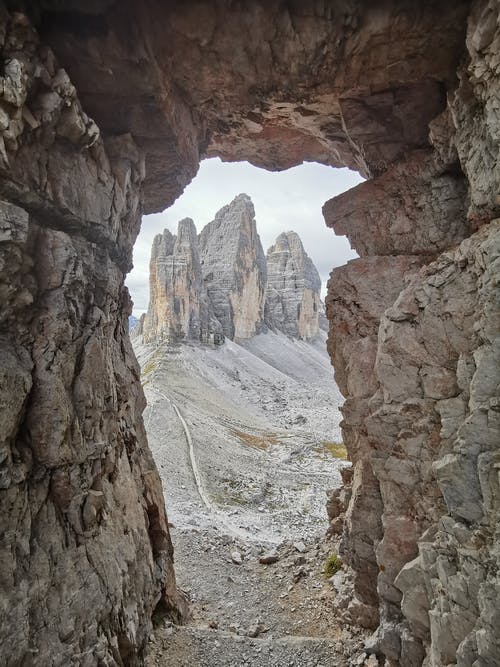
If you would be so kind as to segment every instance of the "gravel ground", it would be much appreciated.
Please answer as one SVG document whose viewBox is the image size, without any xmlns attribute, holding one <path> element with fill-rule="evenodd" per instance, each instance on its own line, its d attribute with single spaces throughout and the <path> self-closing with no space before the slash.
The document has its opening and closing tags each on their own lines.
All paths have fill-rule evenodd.
<svg viewBox="0 0 500 667">
<path fill-rule="evenodd" d="M 312 345 L 291 340 L 282 335 L 268 334 L 254 338 L 243 347 L 229 341 L 219 350 L 190 345 L 153 347 L 136 344 L 148 406 L 144 415 L 149 441 L 162 478 L 175 552 L 175 567 L 178 584 L 191 598 L 193 617 L 189 625 L 178 629 L 159 620 L 146 665 L 236 667 L 240 665 L 318 666 L 366 664 L 363 646 L 367 632 L 350 624 L 345 611 L 352 592 L 350 576 L 344 567 L 334 586 L 323 572 L 327 557 L 338 552 L 338 544 L 326 540 L 326 490 L 340 485 L 340 467 L 350 464 L 332 456 L 325 444 L 340 441 L 338 405 L 342 402 L 321 340 Z M 259 558 L 272 555 L 276 562 L 261 565 Z"/>
</svg>

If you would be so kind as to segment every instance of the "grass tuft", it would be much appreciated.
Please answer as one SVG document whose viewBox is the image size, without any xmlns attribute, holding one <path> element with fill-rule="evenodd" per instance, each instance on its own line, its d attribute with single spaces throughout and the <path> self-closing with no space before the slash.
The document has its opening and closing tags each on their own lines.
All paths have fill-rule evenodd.
<svg viewBox="0 0 500 667">
<path fill-rule="evenodd" d="M 327 441 L 321 441 L 322 450 L 327 452 L 331 454 L 335 458 L 343 460 L 347 460 L 347 451 L 345 445 L 341 442 L 339 443 Z"/>
<path fill-rule="evenodd" d="M 335 554 L 331 554 L 327 559 L 325 563 L 324 569 L 324 573 L 327 578 L 331 577 L 339 571 L 342 566 L 342 562 L 340 558 Z"/>
</svg>

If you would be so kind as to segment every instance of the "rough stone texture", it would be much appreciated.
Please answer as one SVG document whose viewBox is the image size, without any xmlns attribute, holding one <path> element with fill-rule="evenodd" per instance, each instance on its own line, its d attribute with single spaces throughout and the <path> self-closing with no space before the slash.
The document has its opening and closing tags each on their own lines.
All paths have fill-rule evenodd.
<svg viewBox="0 0 500 667">
<path fill-rule="evenodd" d="M 465 202 L 467 186 L 457 161 L 456 154 L 452 154 L 448 162 L 439 159 L 430 150 L 414 152 L 407 160 L 395 164 L 381 176 L 364 182 L 352 189 L 327 202 L 323 208 L 325 220 L 340 235 L 347 235 L 352 246 L 360 256 L 375 255 L 431 254 L 447 248 L 463 239 L 471 233 L 471 224 L 465 215 Z"/>
<path fill-rule="evenodd" d="M 265 308 L 265 324 L 272 329 L 281 331 L 290 336 L 306 340 L 312 338 L 317 335 L 319 328 L 320 302 L 321 279 L 316 268 L 304 249 L 299 236 L 294 232 L 287 232 L 279 235 L 274 245 L 269 248 L 266 255 L 267 273 L 267 280 Z"/>
<path fill-rule="evenodd" d="M 5 664 L 134 663 L 148 632 L 150 615 L 163 586 L 170 604 L 174 595 L 166 524 L 157 477 L 147 453 L 140 416 L 142 396 L 126 333 L 127 298 L 122 286 L 138 224 L 141 191 L 147 212 L 170 205 L 196 171 L 200 155 L 246 160 L 271 169 L 284 169 L 305 159 L 356 168 L 374 181 L 326 208 L 329 221 L 344 228 L 365 257 L 335 275 L 330 288 L 331 348 L 339 382 L 346 396 L 345 441 L 355 465 L 352 494 L 347 512 L 343 549 L 356 571 L 356 593 L 350 611 L 373 625 L 379 613 L 381 624 L 376 643 L 392 665 L 498 665 L 498 433 L 495 428 L 499 394 L 493 370 L 494 264 L 499 229 L 490 222 L 499 216 L 499 0 L 288 2 L 187 2 L 45 0 L 26 4 L 43 42 L 55 50 L 64 72 L 22 15 L 0 10 L 3 67 L 0 79 L 1 284 L 2 564 L 2 659 Z M 337 204 L 350 223 L 340 221 Z M 350 339 L 359 354 L 349 352 Z"/>
<path fill-rule="evenodd" d="M 342 410 L 344 419 L 342 423 L 344 439 L 354 466 L 351 501 L 346 513 L 343 555 L 349 560 L 356 573 L 354 584 L 358 599 L 362 604 L 374 607 L 378 604 L 377 581 L 378 566 L 375 561 L 375 547 L 382 535 L 381 517 L 383 504 L 378 481 L 374 475 L 371 458 L 367 454 L 372 450 L 366 427 L 366 419 L 370 409 L 370 400 L 377 387 L 374 368 L 378 350 L 378 333 L 380 318 L 387 307 L 392 304 L 404 286 L 405 278 L 417 270 L 424 259 L 420 257 L 397 256 L 393 257 L 368 257 L 350 261 L 347 265 L 333 271 L 328 285 L 327 314 L 331 324 L 328 348 L 335 370 L 335 379 L 341 391 L 347 398 Z M 376 627 L 378 616 L 374 609 L 370 615 L 372 627 Z"/>
<path fill-rule="evenodd" d="M 498 211 L 499 83 L 499 8 L 497 3 L 475 3 L 469 20 L 467 42 L 471 60 L 460 68 L 458 86 L 448 99 L 448 107 L 431 123 L 430 137 L 436 151 L 414 152 L 378 177 L 324 204 L 325 219 L 340 233 L 346 233 L 363 257 L 333 271 L 326 305 L 331 325 L 329 344 L 338 384 L 348 399 L 343 408 L 345 441 L 354 464 L 353 490 L 344 525 L 343 554 L 356 570 L 356 599 L 351 602 L 351 613 L 358 614 L 368 606 L 379 609 L 379 629 L 375 644 L 393 665 L 492 665 L 500 662 L 500 647 L 495 632 L 499 611 L 498 489 L 499 417 L 498 355 L 500 306 L 498 297 L 499 225 L 493 218 Z"/>
<path fill-rule="evenodd" d="M 256 227 L 254 207 L 248 195 L 240 194 L 229 204 L 218 211 L 213 221 L 204 227 L 199 236 L 200 251 L 203 285 L 216 317 L 221 324 L 224 335 L 233 340 L 242 340 L 250 338 L 263 328 L 266 279 L 266 265 L 264 253 Z"/>
<path fill-rule="evenodd" d="M 295 338 L 310 339 L 317 335 L 319 326 L 321 280 L 315 266 L 305 252 L 299 236 L 293 232 L 283 233 L 269 250 L 265 261 L 255 222 L 253 204 L 247 195 L 242 194 L 216 214 L 215 220 L 203 229 L 198 239 L 193 221 L 189 218 L 179 222 L 177 237 L 166 230 L 154 239 L 150 263 L 150 296 L 148 310 L 140 330 L 135 331 L 133 336 L 142 335 L 145 342 L 167 339 L 178 342 L 184 339 L 216 344 L 224 341 L 224 334 L 232 339 L 246 340 L 262 330 L 265 316 L 265 325 Z"/>
<path fill-rule="evenodd" d="M 152 339 L 171 338 L 189 338 L 200 339 L 200 306 L 202 277 L 196 228 L 193 221 L 188 218 L 178 222 L 178 232 L 176 237 L 167 230 L 155 237 L 152 248 L 150 264 L 150 297 L 147 315 L 143 325 L 143 335 L 146 342 Z"/>
<path fill-rule="evenodd" d="M 307 160 L 354 168 L 371 177 L 380 173 L 411 150 L 428 146 L 428 122 L 444 109 L 447 85 L 455 80 L 456 65 L 464 50 L 465 23 L 470 4 L 469 0 L 446 0 L 418 3 L 407 0 L 347 1 L 260 0 L 238 4 L 209 2 L 186 3 L 179 0 L 167 3 L 122 1 L 111 6 L 109 0 L 95 0 L 90 4 L 68 0 L 43 0 L 41 32 L 68 68 L 88 111 L 106 133 L 130 132 L 146 155 L 145 205 L 147 211 L 160 210 L 173 201 L 196 172 L 199 155 L 218 155 L 227 160 L 246 160 L 271 170 L 287 168 Z"/>
<path fill-rule="evenodd" d="M 497 286 L 500 273 L 500 220 L 494 220 L 453 250 L 446 252 L 414 278 L 382 318 L 376 367 L 381 393 L 373 399 L 379 404 L 369 419 L 369 430 L 377 436 L 377 474 L 386 503 L 382 523 L 401 527 L 420 536 L 417 559 L 407 562 L 415 553 L 399 551 L 398 558 L 390 558 L 391 536 L 386 534 L 377 549 L 377 559 L 388 564 L 379 581 L 379 593 L 389 588 L 398 603 L 402 591 L 403 635 L 407 624 L 411 633 L 429 646 L 429 664 L 492 664 L 500 662 L 500 639 L 498 635 L 500 588 L 498 539 L 500 499 L 498 469 L 500 461 L 499 441 L 500 293 Z M 390 460 L 406 452 L 404 475 Z M 394 425 L 392 432 L 387 429 L 388 422 Z"/>
<path fill-rule="evenodd" d="M 97 127 L 82 110 L 70 79 L 47 48 L 41 48 L 25 16 L 3 14 L 0 34 L 4 60 L 0 104 L 2 153 L 0 163 L 2 202 L 0 206 L 0 490 L 2 511 L 0 521 L 0 654 L 4 665 L 136 664 L 147 640 L 153 610 L 159 602 L 174 617 L 178 617 L 171 548 L 160 480 L 147 446 L 141 415 L 145 403 L 139 380 L 139 369 L 128 340 L 129 295 L 123 284 L 140 218 L 140 187 L 144 172 L 143 160 L 130 135 L 103 141 Z"/>
</svg>

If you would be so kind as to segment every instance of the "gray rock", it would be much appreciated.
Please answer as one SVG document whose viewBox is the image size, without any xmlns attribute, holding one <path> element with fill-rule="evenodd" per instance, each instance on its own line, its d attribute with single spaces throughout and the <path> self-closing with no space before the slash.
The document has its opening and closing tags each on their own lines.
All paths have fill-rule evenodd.
<svg viewBox="0 0 500 667">
<path fill-rule="evenodd" d="M 184 219 L 178 223 L 178 232 L 176 237 L 167 230 L 154 238 L 150 263 L 150 297 L 147 315 L 143 327 L 143 335 L 146 342 L 153 340 L 179 340 L 199 337 L 200 318 L 201 270 L 198 249 L 196 227 L 191 219 Z"/>
<path fill-rule="evenodd" d="M 216 214 L 215 219 L 204 228 L 199 236 L 200 255 L 203 284 L 216 317 L 221 324 L 224 335 L 233 340 L 241 340 L 249 338 L 260 332 L 263 326 L 266 279 L 266 263 L 261 243 L 256 227 L 254 207 L 248 195 L 240 194 L 228 205 L 224 207 Z"/>
<path fill-rule="evenodd" d="M 233 550 L 230 554 L 231 559 L 233 563 L 238 565 L 242 564 L 243 560 L 242 554 L 239 551 Z"/>
<path fill-rule="evenodd" d="M 319 327 L 319 320 L 321 308 L 320 298 L 321 280 L 313 263 L 306 253 L 299 236 L 294 232 L 287 232 L 279 235 L 274 245 L 269 248 L 266 255 L 267 269 L 267 280 L 265 318 L 266 324 L 270 329 L 280 331 L 290 336 L 307 340 L 317 335 Z"/>
<path fill-rule="evenodd" d="M 263 555 L 259 558 L 259 563 L 264 565 L 273 564 L 279 561 L 279 557 L 278 553 L 274 550 L 272 551 L 267 553 Z"/>
<path fill-rule="evenodd" d="M 130 135 L 117 133 L 104 142 L 94 122 L 84 113 L 74 86 L 47 46 L 42 48 L 28 18 L 19 12 L 9 17 L 3 6 L 0 15 L 4 63 L 0 88 L 0 181 L 3 197 L 13 201 L 0 203 L 0 490 L 1 496 L 0 595 L 2 610 L 0 661 L 4 664 L 112 664 L 135 661 L 150 637 L 152 613 L 160 602 L 168 617 L 178 620 L 187 607 L 176 591 L 170 539 L 161 483 L 147 444 L 142 417 L 145 401 L 127 329 L 131 303 L 123 281 L 131 265 L 131 249 L 140 225 L 140 203 L 144 160 Z"/>
</svg>

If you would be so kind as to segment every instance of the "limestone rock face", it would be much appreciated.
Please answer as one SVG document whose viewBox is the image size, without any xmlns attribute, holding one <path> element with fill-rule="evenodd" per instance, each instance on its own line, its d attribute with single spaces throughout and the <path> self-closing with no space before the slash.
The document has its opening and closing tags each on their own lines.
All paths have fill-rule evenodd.
<svg viewBox="0 0 500 667">
<path fill-rule="evenodd" d="M 333 227 L 338 234 L 347 235 L 352 246 L 360 256 L 373 255 L 414 255 L 435 253 L 461 241 L 471 233 L 471 224 L 466 215 L 466 198 L 467 186 L 464 176 L 454 168 L 454 163 L 446 162 L 429 150 L 416 151 L 404 161 L 398 162 L 377 179 L 368 180 L 326 203 L 323 212 L 328 225 Z"/>
<path fill-rule="evenodd" d="M 281 331 L 290 336 L 307 340 L 317 335 L 319 328 L 321 280 L 316 268 L 304 249 L 299 236 L 294 232 L 287 232 L 279 235 L 274 245 L 269 248 L 266 255 L 267 273 L 266 303 L 265 307 L 266 317 L 266 324 L 269 328 Z"/>
<path fill-rule="evenodd" d="M 70 70 L 87 108 L 106 133 L 131 132 L 146 155 L 145 207 L 148 211 L 161 210 L 176 198 L 195 173 L 200 155 L 217 155 L 226 160 L 247 160 L 266 169 L 286 169 L 305 160 L 355 168 L 368 177 L 379 175 L 410 151 L 428 146 L 428 123 L 444 109 L 448 83 L 454 81 L 457 64 L 464 51 L 464 33 L 471 0 L 442 0 L 426 4 L 397 0 L 334 2 L 258 0 L 254 3 L 227 7 L 216 2 L 193 3 L 141 3 L 125 0 L 110 8 L 109 0 L 95 0 L 89 5 L 71 0 L 45 0 L 44 35 Z M 478 55 L 490 35 L 487 31 L 476 38 Z M 493 51 L 487 58 L 494 68 Z M 241 45 L 235 57 L 235 44 Z"/>
<path fill-rule="evenodd" d="M 74 86 L 49 49 L 40 45 L 36 34 L 23 14 L 8 15 L 2 8 L 0 33 L 4 62 L 0 100 L 0 444 L 0 615 L 0 659 L 4 665 L 138 664 L 150 631 L 152 613 L 158 603 L 175 619 L 180 616 L 172 564 L 172 551 L 160 480 L 149 451 L 141 415 L 145 405 L 138 368 L 128 337 L 129 293 L 123 285 L 140 219 L 140 191 L 144 173 L 143 158 L 130 134 L 106 139 L 81 107 Z"/>
<path fill-rule="evenodd" d="M 265 325 L 295 338 L 310 339 L 318 333 L 321 306 L 320 297 L 321 280 L 315 266 L 305 252 L 299 237 L 295 232 L 283 233 L 270 249 L 265 260 L 256 227 L 253 204 L 247 195 L 242 194 L 218 212 L 214 221 L 205 226 L 198 238 L 192 219 L 180 221 L 177 237 L 166 230 L 154 239 L 150 264 L 150 302 L 140 333 L 146 343 L 163 339 L 178 341 L 185 339 L 204 342 L 222 342 L 225 335 L 232 339 L 241 340 L 250 338 L 263 329 L 265 316 Z"/>
<path fill-rule="evenodd" d="M 242 193 L 216 214 L 214 221 L 205 226 L 199 236 L 200 251 L 203 285 L 216 317 L 221 324 L 224 335 L 233 340 L 248 339 L 260 331 L 263 325 L 266 282 L 266 265 L 264 253 L 256 227 L 254 207 L 248 195 Z"/>
<path fill-rule="evenodd" d="M 146 342 L 152 338 L 172 337 L 179 338 L 186 337 L 196 339 L 200 337 L 200 312 L 201 282 L 202 278 L 196 228 L 193 221 L 189 218 L 179 221 L 177 237 L 173 235 L 167 230 L 154 238 L 150 263 L 150 298 L 147 316 L 143 328 L 143 335 Z"/>
<path fill-rule="evenodd" d="M 367 422 L 369 431 L 379 439 L 373 465 L 386 503 L 382 520 L 386 527 L 383 538 L 377 547 L 377 560 L 389 564 L 379 578 L 378 587 L 384 598 L 400 600 L 404 619 L 414 637 L 431 640 L 429 654 L 433 664 L 473 664 L 476 659 L 500 658 L 498 627 L 500 584 L 497 570 L 498 546 L 495 542 L 500 507 L 498 475 L 494 471 L 499 459 L 498 373 L 500 357 L 500 297 L 497 286 L 500 264 L 500 220 L 495 220 L 416 274 L 381 319 L 375 374 L 380 384 Z M 402 451 L 410 453 L 403 468 L 392 445 L 396 436 Z M 414 535 L 420 537 L 415 551 Z"/>
<path fill-rule="evenodd" d="M 325 221 L 349 237 L 362 257 L 332 272 L 327 303 L 330 326 L 329 347 L 340 387 L 347 399 L 343 409 L 345 441 L 354 464 L 353 488 L 344 526 L 343 552 L 356 571 L 356 599 L 350 604 L 353 617 L 370 606 L 379 610 L 378 647 L 393 665 L 494 664 L 500 660 L 500 646 L 493 627 L 498 619 L 498 549 L 499 493 L 494 469 L 499 455 L 498 362 L 500 304 L 493 276 L 498 275 L 500 240 L 498 214 L 498 154 L 500 142 L 497 100 L 500 71 L 491 58 L 500 48 L 498 3 L 474 3 L 467 34 L 468 59 L 459 73 L 459 83 L 446 108 L 429 126 L 434 152 L 414 152 L 381 175 L 324 204 Z"/>
</svg>

